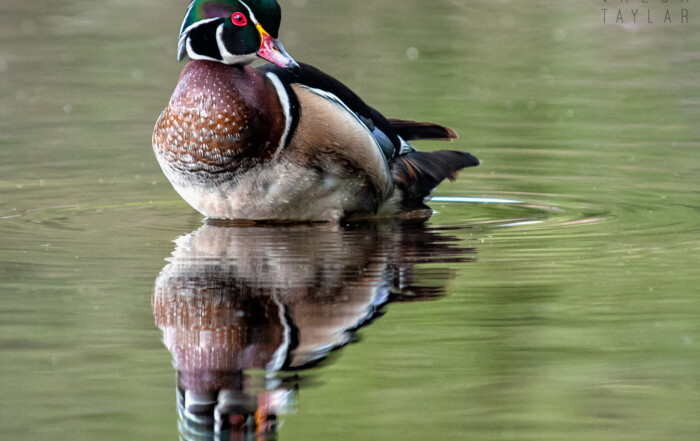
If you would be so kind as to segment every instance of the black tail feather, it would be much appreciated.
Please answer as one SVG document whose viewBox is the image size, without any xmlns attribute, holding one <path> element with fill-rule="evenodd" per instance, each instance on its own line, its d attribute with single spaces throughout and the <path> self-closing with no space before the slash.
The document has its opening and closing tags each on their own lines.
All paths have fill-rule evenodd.
<svg viewBox="0 0 700 441">
<path fill-rule="evenodd" d="M 388 120 L 391 126 L 396 132 L 400 136 L 406 141 L 426 139 L 427 140 L 452 140 L 458 138 L 457 132 L 447 127 L 433 123 L 389 118 Z"/>
<path fill-rule="evenodd" d="M 432 191 L 438 185 L 445 179 L 455 180 L 458 170 L 479 165 L 479 160 L 470 154 L 464 152 L 443 150 L 432 152 L 426 152 L 414 151 L 393 159 L 390 164 L 395 183 L 403 193 L 403 209 L 411 209 L 424 207 L 423 201 Z"/>
</svg>

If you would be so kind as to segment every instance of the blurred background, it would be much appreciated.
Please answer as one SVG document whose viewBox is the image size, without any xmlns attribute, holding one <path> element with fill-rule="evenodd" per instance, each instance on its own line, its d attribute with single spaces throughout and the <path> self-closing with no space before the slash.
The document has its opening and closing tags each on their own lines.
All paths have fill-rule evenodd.
<svg viewBox="0 0 700 441">
<path fill-rule="evenodd" d="M 700 18 L 700 3 L 658 2 L 437 0 L 352 1 L 282 0 L 283 18 L 280 39 L 294 59 L 312 64 L 340 79 L 387 116 L 438 122 L 454 128 L 462 137 L 448 147 L 467 150 L 483 161 L 436 191 L 435 211 L 420 241 L 436 242 L 436 234 L 471 257 L 449 261 L 413 260 L 427 285 L 438 283 L 445 297 L 431 302 L 393 304 L 385 308 L 386 315 L 358 333 L 360 343 L 346 347 L 332 360 L 305 372 L 296 407 L 279 431 L 279 439 L 527 440 L 695 440 L 700 430 L 700 174 Z M 178 439 L 173 359 L 156 324 L 150 298 L 156 278 L 175 248 L 173 240 L 200 228 L 203 218 L 178 197 L 160 171 L 150 147 L 153 126 L 173 90 L 183 65 L 176 62 L 176 37 L 188 2 L 167 0 L 3 0 L 0 9 L 0 438 L 18 440 L 48 438 L 55 440 Z M 327 253 L 348 243 L 344 235 L 318 248 Z M 427 150 L 447 147 L 435 141 L 417 146 Z M 405 247 L 395 234 L 388 243 Z M 378 276 L 366 285 L 379 289 Z M 381 258 L 394 255 L 382 247 Z"/>
</svg>

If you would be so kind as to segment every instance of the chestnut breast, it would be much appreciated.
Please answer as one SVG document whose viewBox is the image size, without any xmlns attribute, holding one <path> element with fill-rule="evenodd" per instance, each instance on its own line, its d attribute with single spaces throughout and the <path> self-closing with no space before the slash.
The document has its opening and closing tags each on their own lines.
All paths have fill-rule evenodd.
<svg viewBox="0 0 700 441">
<path fill-rule="evenodd" d="M 230 66 L 215 62 L 197 60 L 189 62 L 182 72 L 177 86 L 167 107 L 156 124 L 153 141 L 156 154 L 180 172 L 196 172 L 214 174 L 243 172 L 273 158 L 279 149 L 286 127 L 286 116 L 275 87 L 268 78 L 251 68 Z"/>
</svg>

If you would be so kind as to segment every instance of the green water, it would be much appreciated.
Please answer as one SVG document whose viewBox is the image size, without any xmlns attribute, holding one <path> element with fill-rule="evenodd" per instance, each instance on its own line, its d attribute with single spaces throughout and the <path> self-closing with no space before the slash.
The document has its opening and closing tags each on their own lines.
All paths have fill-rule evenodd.
<svg viewBox="0 0 700 441">
<path fill-rule="evenodd" d="M 176 268 L 182 281 L 205 273 L 214 280 L 235 280 L 236 308 L 264 309 L 283 304 L 304 336 L 335 329 L 324 320 L 340 307 L 348 324 L 371 316 L 372 295 L 391 290 L 383 315 L 354 334 L 339 326 L 333 345 L 357 339 L 324 362 L 271 389 L 296 390 L 290 410 L 280 413 L 279 439 L 502 440 L 695 440 L 700 432 L 700 64 L 700 4 L 688 1 L 689 24 L 678 23 L 679 3 L 629 3 L 643 10 L 643 24 L 602 24 L 603 1 L 367 1 L 284 0 L 281 39 L 292 56 L 332 73 L 389 116 L 440 121 L 458 131 L 462 138 L 451 146 L 475 153 L 484 163 L 439 188 L 435 196 L 506 199 L 513 203 L 432 202 L 435 214 L 424 227 L 394 225 L 342 230 L 279 228 L 245 231 L 202 226 L 202 218 L 177 196 L 158 168 L 150 146 L 152 127 L 177 82 L 176 37 L 187 1 L 125 1 L 27 0 L 0 4 L 0 438 L 69 440 L 176 439 L 185 432 L 177 418 L 175 356 L 163 341 L 167 327 L 152 302 L 154 287 Z M 177 251 L 173 239 L 199 231 L 177 243 L 204 236 L 212 228 L 224 237 L 216 262 Z M 274 341 L 275 314 L 255 328 Z M 175 328 L 187 333 L 186 322 L 174 312 Z M 660 15 L 654 24 L 646 24 L 646 9 Z M 442 148 L 441 143 L 422 143 L 422 149 Z M 675 22 L 662 24 L 667 7 Z M 202 319 L 193 308 L 189 319 Z"/>
</svg>

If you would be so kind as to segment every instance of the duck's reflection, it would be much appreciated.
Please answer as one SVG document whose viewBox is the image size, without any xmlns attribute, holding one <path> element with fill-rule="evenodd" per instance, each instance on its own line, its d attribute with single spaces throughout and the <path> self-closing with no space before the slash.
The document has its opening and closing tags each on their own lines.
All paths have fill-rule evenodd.
<svg viewBox="0 0 700 441">
<path fill-rule="evenodd" d="M 152 301 L 154 315 L 177 371 L 178 408 L 180 417 L 180 432 L 184 439 L 272 439 L 277 430 L 277 415 L 294 412 L 298 382 L 293 374 L 322 360 L 332 351 L 352 341 L 355 331 L 376 316 L 383 305 L 391 301 L 422 300 L 440 296 L 454 271 L 448 267 L 414 267 L 421 263 L 443 263 L 467 261 L 472 250 L 458 246 L 457 238 L 414 224 L 405 224 L 348 228 L 314 225 L 279 227 L 224 227 L 208 225 L 176 240 L 176 250 L 156 280 Z"/>
</svg>

